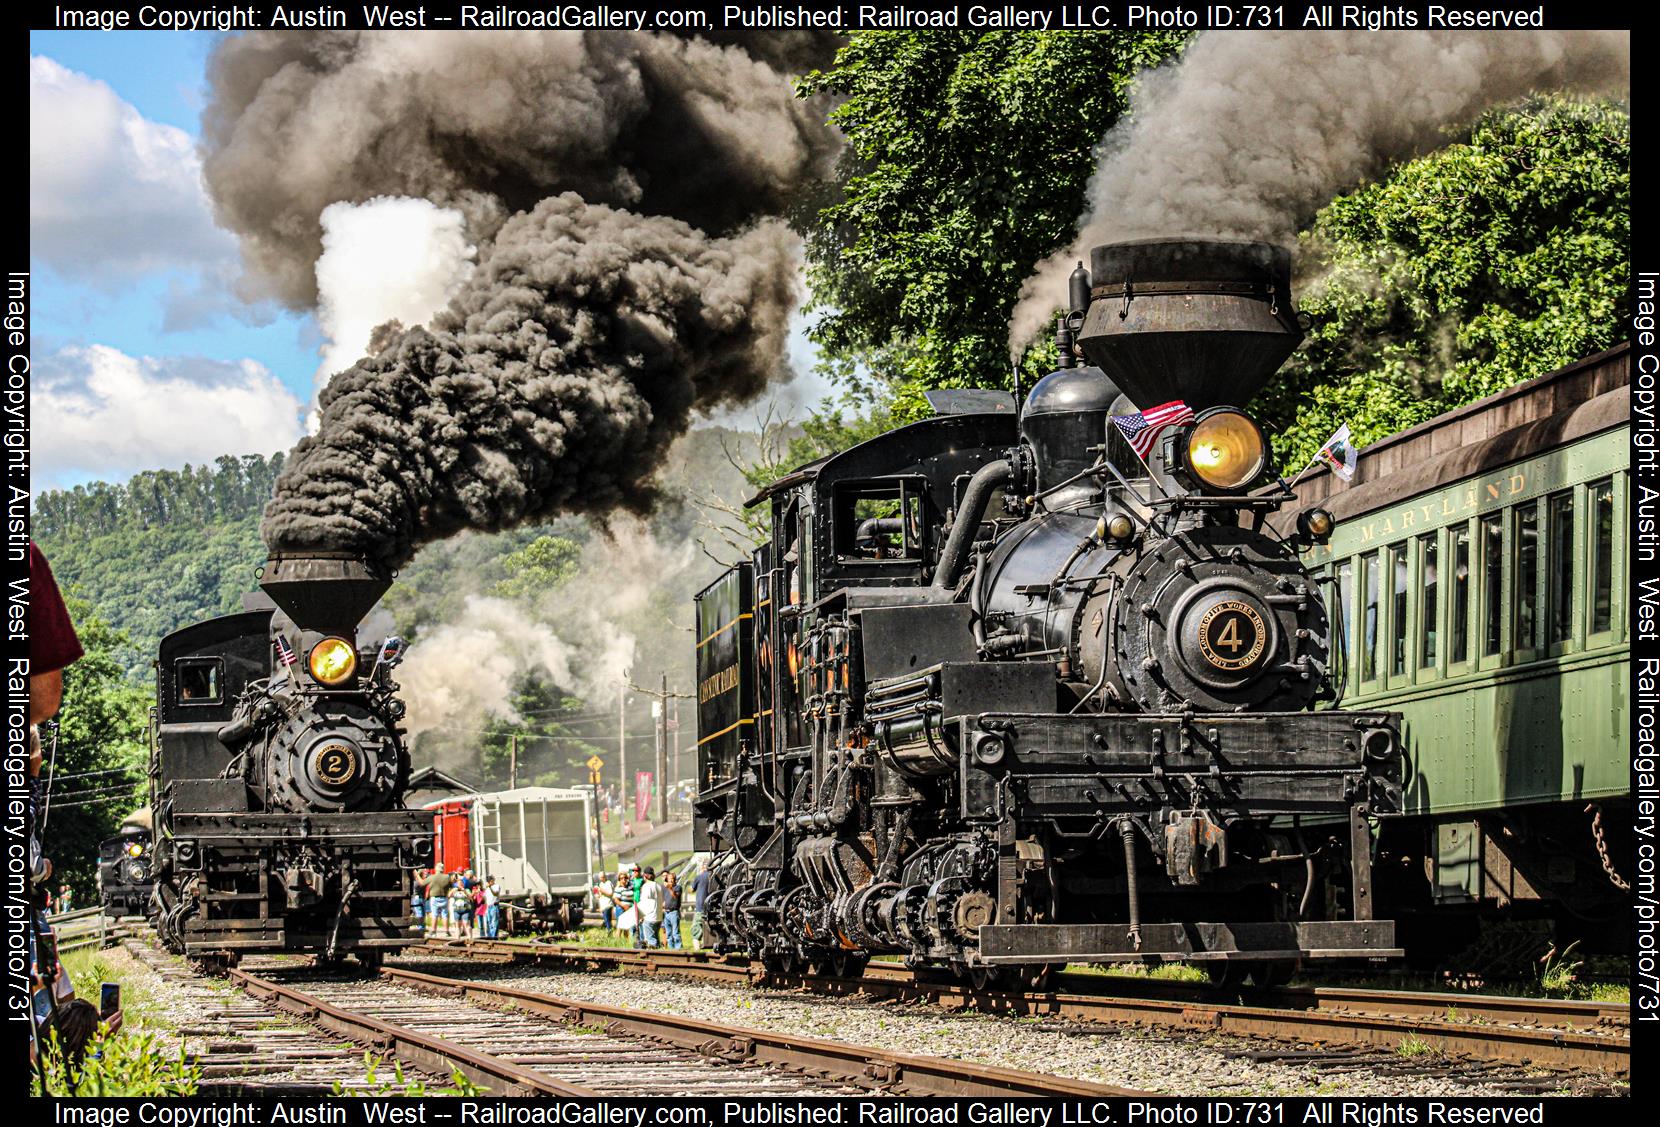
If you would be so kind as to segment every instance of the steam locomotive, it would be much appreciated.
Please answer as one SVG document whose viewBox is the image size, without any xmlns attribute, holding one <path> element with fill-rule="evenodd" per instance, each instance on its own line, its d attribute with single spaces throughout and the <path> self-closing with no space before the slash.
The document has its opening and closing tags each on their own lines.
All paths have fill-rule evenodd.
<svg viewBox="0 0 1660 1127">
<path fill-rule="evenodd" d="M 141 808 L 126 816 L 116 835 L 101 842 L 96 880 L 100 903 L 106 916 L 149 915 L 153 895 L 151 818 L 149 808 Z"/>
<path fill-rule="evenodd" d="M 1257 242 L 1155 240 L 1099 246 L 1069 280 L 1070 310 L 1058 328 L 1059 368 L 1035 385 L 1021 410 L 1005 392 L 931 392 L 937 414 L 786 474 L 749 503 L 770 505 L 769 540 L 697 596 L 699 768 L 695 844 L 715 854 L 706 921 L 718 950 L 746 951 L 780 974 L 805 966 L 851 975 L 875 952 L 903 953 L 909 966 L 947 968 L 983 987 L 1000 979 L 1035 986 L 1064 963 L 1196 961 L 1218 981 L 1280 982 L 1304 959 L 1397 957 L 1394 922 L 1373 918 L 1372 820 L 1400 809 L 1401 750 L 1398 714 L 1336 711 L 1333 624 L 1299 552 L 1331 536 L 1330 513 L 1310 508 L 1283 537 L 1267 520 L 1294 495 L 1271 471 L 1261 428 L 1235 404 L 1247 402 L 1299 343 L 1305 330 L 1291 304 L 1289 252 Z M 1177 399 L 1188 405 L 1141 455 L 1129 435 Z"/>
<path fill-rule="evenodd" d="M 372 651 L 358 648 L 356 626 L 390 584 L 355 556 L 311 551 L 302 555 L 273 555 L 264 568 L 260 594 L 245 596 L 243 613 L 218 617 L 171 633 L 159 645 L 150 771 L 155 837 L 153 860 L 158 933 L 168 947 L 208 966 L 232 964 L 249 951 L 306 951 L 330 961 L 349 953 L 367 965 L 416 938 L 410 906 L 413 870 L 432 859 L 431 813 L 403 807 L 410 767 L 398 722 L 405 710 L 391 676 L 401 651 L 394 637 Z"/>
</svg>

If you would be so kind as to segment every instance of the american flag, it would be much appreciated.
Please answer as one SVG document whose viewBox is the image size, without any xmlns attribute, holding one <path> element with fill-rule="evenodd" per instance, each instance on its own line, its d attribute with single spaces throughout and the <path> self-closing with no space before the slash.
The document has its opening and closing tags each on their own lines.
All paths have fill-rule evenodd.
<svg viewBox="0 0 1660 1127">
<path fill-rule="evenodd" d="M 1195 417 L 1194 413 L 1183 401 L 1177 400 L 1158 405 L 1145 411 L 1123 416 L 1110 416 L 1111 421 L 1125 437 L 1138 457 L 1145 461 L 1158 432 L 1167 426 L 1191 422 Z"/>
<path fill-rule="evenodd" d="M 291 666 L 296 662 L 297 657 L 293 649 L 287 642 L 285 637 L 279 634 L 275 639 L 275 644 L 280 658 L 285 666 Z"/>
</svg>

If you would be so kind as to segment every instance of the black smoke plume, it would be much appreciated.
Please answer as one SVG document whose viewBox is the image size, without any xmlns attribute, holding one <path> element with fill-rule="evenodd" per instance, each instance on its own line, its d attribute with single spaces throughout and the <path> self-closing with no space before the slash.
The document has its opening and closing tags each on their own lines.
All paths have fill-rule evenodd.
<svg viewBox="0 0 1660 1127">
<path fill-rule="evenodd" d="M 505 222 L 473 277 L 429 327 L 404 330 L 379 352 L 334 377 L 320 397 L 321 429 L 298 444 L 279 478 L 261 530 L 273 550 L 315 548 L 358 551 L 392 570 L 407 562 L 419 545 L 465 529 L 496 530 L 557 514 L 647 510 L 653 498 L 649 479 L 696 409 L 743 401 L 760 393 L 782 357 L 794 293 L 796 239 L 782 222 L 769 219 L 730 239 L 711 238 L 679 220 L 626 213 L 566 193 Z"/>
<path fill-rule="evenodd" d="M 240 236 L 248 296 L 274 296 L 294 308 L 308 308 L 317 298 L 313 266 L 322 249 L 320 214 L 332 202 L 361 203 L 380 196 L 416 196 L 463 212 L 473 241 L 488 240 L 508 217 L 562 191 L 646 215 L 670 215 L 717 235 L 783 210 L 801 185 L 828 173 L 840 141 L 824 124 L 825 104 L 796 98 L 790 77 L 833 56 L 835 38 L 810 34 L 750 35 L 726 43 L 645 33 L 552 32 L 255 33 L 222 40 L 209 62 L 210 101 L 203 115 L 203 172 L 219 224 Z"/>
<path fill-rule="evenodd" d="M 652 475 L 695 413 L 754 398 L 783 369 L 788 318 L 797 304 L 798 241 L 779 218 L 803 190 L 827 176 L 840 141 L 824 123 L 826 105 L 796 98 L 790 76 L 831 57 L 833 38 L 796 34 L 718 41 L 637 33 L 253 34 L 224 41 L 209 66 L 213 100 L 204 115 L 204 175 L 220 222 L 240 236 L 249 289 L 303 309 L 316 303 L 323 208 L 391 196 L 419 197 L 460 212 L 479 254 L 475 271 L 427 327 L 382 326 L 367 357 L 335 375 L 319 399 L 319 431 L 299 444 L 280 478 L 261 531 L 272 550 L 350 549 L 396 569 L 422 544 L 466 529 L 495 530 L 556 515 L 649 509 Z"/>
</svg>

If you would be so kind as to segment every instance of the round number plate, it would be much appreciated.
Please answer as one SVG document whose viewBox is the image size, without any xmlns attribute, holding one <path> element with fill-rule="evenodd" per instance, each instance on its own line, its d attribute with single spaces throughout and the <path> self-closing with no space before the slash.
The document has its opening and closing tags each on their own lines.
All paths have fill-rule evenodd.
<svg viewBox="0 0 1660 1127">
<path fill-rule="evenodd" d="M 1202 656 L 1215 668 L 1226 671 L 1238 671 L 1253 665 L 1261 656 L 1268 633 L 1265 623 L 1255 607 L 1240 600 L 1227 600 L 1216 604 L 1207 610 L 1201 619 L 1197 630 Z"/>
<path fill-rule="evenodd" d="M 326 744 L 314 754 L 314 768 L 317 779 L 326 786 L 341 787 L 350 782 L 355 775 L 357 766 L 357 757 L 354 749 L 344 743 L 335 742 Z"/>
</svg>

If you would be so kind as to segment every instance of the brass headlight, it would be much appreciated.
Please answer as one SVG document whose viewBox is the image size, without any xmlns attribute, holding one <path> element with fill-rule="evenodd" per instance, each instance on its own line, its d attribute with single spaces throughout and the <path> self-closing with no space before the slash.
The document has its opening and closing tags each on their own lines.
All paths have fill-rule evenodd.
<svg viewBox="0 0 1660 1127">
<path fill-rule="evenodd" d="M 1304 538 L 1312 543 L 1322 544 L 1328 542 L 1335 527 L 1335 518 L 1327 509 L 1314 507 L 1299 513 L 1297 520 L 1298 529 Z"/>
<path fill-rule="evenodd" d="M 330 637 L 320 641 L 311 650 L 308 663 L 311 674 L 318 681 L 326 685 L 336 685 L 348 679 L 354 673 L 357 662 L 355 647 L 344 639 Z"/>
<path fill-rule="evenodd" d="M 133 842 L 128 844 L 127 851 L 128 855 L 135 858 L 140 856 L 144 853 L 144 848 L 142 844 L 137 842 Z"/>
<path fill-rule="evenodd" d="M 1260 476 L 1266 464 L 1265 441 L 1259 427 L 1243 413 L 1231 408 L 1218 408 L 1200 416 L 1189 432 L 1186 451 L 1186 466 L 1203 487 L 1224 493 L 1236 492 L 1248 486 Z"/>
</svg>

